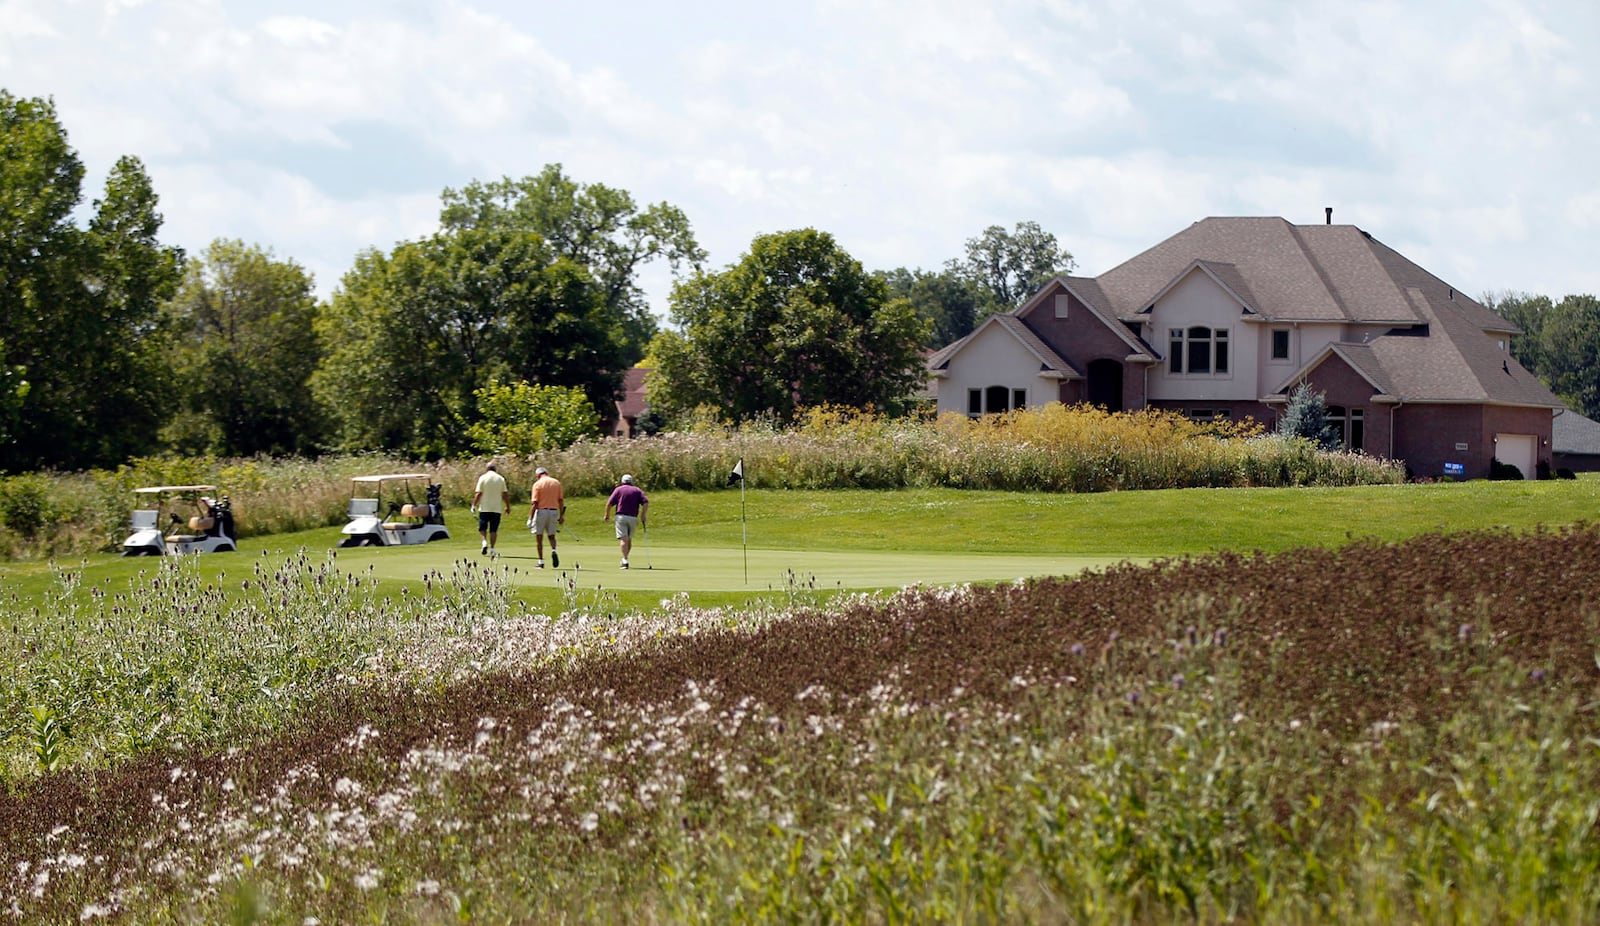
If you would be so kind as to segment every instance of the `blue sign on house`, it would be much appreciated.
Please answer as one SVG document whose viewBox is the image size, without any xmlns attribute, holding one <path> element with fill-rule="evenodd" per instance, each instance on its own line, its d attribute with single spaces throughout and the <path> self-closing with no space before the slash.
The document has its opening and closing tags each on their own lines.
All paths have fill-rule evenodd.
<svg viewBox="0 0 1600 926">
<path fill-rule="evenodd" d="M 1459 463 L 1445 462 L 1443 465 L 1444 471 L 1444 475 L 1449 476 L 1464 476 L 1464 464 Z"/>
</svg>

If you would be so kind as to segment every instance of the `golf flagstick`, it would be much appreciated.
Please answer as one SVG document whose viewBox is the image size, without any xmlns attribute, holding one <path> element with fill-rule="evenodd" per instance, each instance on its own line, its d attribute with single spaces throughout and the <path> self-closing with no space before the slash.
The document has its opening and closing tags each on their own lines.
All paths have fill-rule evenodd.
<svg viewBox="0 0 1600 926">
<path fill-rule="evenodd" d="M 741 523 L 742 545 L 744 564 L 744 582 L 748 585 L 748 538 L 745 502 L 746 500 L 741 456 L 737 462 L 728 479 L 728 485 L 738 482 L 741 492 Z"/>
<path fill-rule="evenodd" d="M 653 561 L 651 557 L 651 548 L 649 538 L 649 534 L 647 524 L 643 529 L 644 543 L 647 561 L 647 569 L 653 570 Z"/>
</svg>

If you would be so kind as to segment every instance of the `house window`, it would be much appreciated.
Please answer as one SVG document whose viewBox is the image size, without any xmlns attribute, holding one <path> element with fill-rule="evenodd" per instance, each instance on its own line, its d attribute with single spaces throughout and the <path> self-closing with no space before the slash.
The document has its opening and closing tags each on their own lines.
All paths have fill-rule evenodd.
<svg viewBox="0 0 1600 926">
<path fill-rule="evenodd" d="M 1327 428 L 1340 443 L 1341 448 L 1345 445 L 1347 418 L 1346 407 L 1337 405 L 1329 405 L 1325 408 Z"/>
<path fill-rule="evenodd" d="M 1364 433 L 1365 427 L 1364 410 L 1359 408 L 1346 409 L 1344 406 L 1330 405 L 1326 409 L 1326 416 L 1328 425 L 1333 434 L 1340 440 L 1342 449 L 1351 450 L 1362 450 L 1364 446 Z"/>
<path fill-rule="evenodd" d="M 1027 389 L 1014 389 L 1004 386 L 996 385 L 981 389 L 975 388 L 968 390 L 968 417 L 977 417 L 984 414 L 1002 413 L 1027 406 Z"/>
<path fill-rule="evenodd" d="M 1290 356 L 1290 332 L 1285 329 L 1276 329 L 1271 332 L 1271 360 L 1288 360 Z"/>
<path fill-rule="evenodd" d="M 1204 326 L 1193 326 L 1186 328 L 1169 328 L 1169 369 L 1171 373 L 1192 375 L 1211 374 L 1227 374 L 1229 370 L 1229 333 L 1227 329 L 1214 329 Z"/>
<path fill-rule="evenodd" d="M 1192 421 L 1203 423 L 1229 419 L 1232 415 L 1229 409 L 1192 408 L 1185 411 L 1185 415 Z"/>
<path fill-rule="evenodd" d="M 1057 294 L 1054 298 L 1054 316 L 1058 319 L 1065 319 L 1069 317 L 1070 301 L 1070 297 L 1065 294 Z"/>
</svg>

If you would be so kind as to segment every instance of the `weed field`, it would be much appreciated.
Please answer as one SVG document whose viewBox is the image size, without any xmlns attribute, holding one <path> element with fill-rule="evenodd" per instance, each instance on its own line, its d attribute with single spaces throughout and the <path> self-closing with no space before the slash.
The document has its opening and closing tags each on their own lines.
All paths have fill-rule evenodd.
<svg viewBox="0 0 1600 926">
<path fill-rule="evenodd" d="M 737 497 L 662 493 L 650 569 L 627 571 L 645 608 L 571 588 L 548 609 L 526 599 L 520 548 L 493 564 L 457 547 L 415 575 L 383 575 L 393 551 L 276 550 L 158 562 L 93 559 L 80 570 L 7 575 L 0 638 L 5 791 L 0 796 L 0 910 L 21 921 L 345 923 L 354 921 L 851 922 L 1587 922 L 1600 912 L 1599 698 L 1600 530 L 1588 523 L 1594 482 L 1044 495 L 773 492 L 744 545 Z M 788 588 L 718 608 L 668 584 L 713 558 L 790 556 L 818 585 L 874 557 L 909 575 L 908 551 L 935 562 L 939 580 L 895 592 Z M 1093 571 L 979 585 L 961 570 L 988 555 L 1095 560 Z M 596 513 L 580 549 L 599 548 L 609 584 L 622 581 Z"/>
</svg>

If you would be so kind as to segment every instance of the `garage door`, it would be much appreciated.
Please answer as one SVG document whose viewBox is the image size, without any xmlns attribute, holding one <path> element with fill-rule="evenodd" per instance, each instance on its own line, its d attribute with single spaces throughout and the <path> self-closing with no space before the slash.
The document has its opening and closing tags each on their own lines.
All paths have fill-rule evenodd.
<svg viewBox="0 0 1600 926">
<path fill-rule="evenodd" d="M 1501 462 L 1516 466 L 1522 472 L 1524 479 L 1535 479 L 1537 475 L 1536 465 L 1538 440 L 1535 435 L 1497 434 L 1495 446 L 1495 458 Z"/>
</svg>

